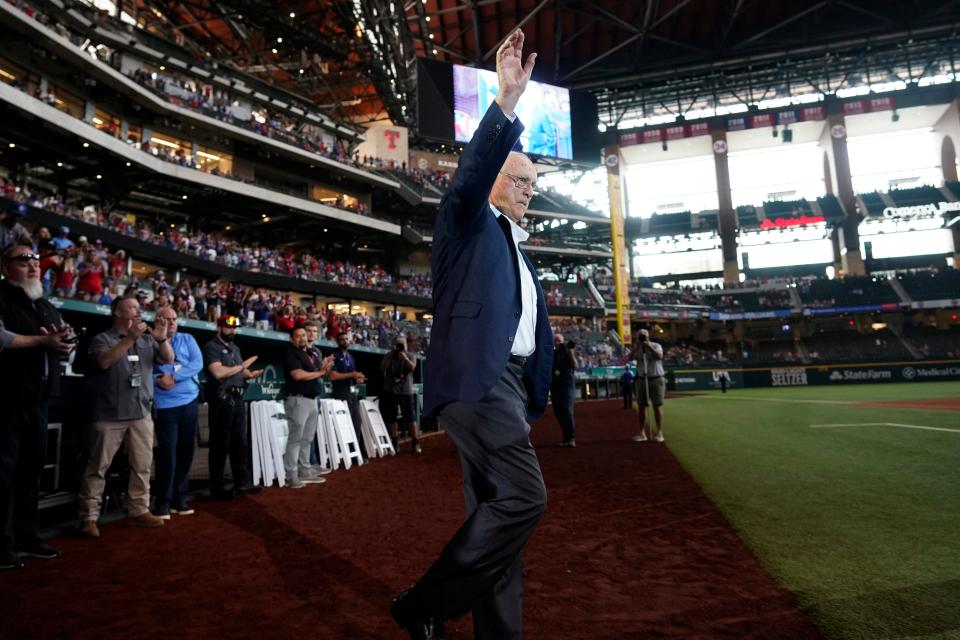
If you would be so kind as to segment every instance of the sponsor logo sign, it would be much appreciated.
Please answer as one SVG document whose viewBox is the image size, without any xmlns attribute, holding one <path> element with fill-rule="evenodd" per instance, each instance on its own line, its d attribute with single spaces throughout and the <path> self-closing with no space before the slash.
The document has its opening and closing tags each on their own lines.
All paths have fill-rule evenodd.
<svg viewBox="0 0 960 640">
<path fill-rule="evenodd" d="M 776 368 L 771 370 L 771 382 L 772 386 L 806 386 L 809 384 L 806 370 L 802 368 Z"/>
<path fill-rule="evenodd" d="M 915 368 L 911 367 L 905 367 L 902 374 L 905 379 L 922 379 L 933 378 L 960 377 L 960 366 L 925 367 L 919 366 Z M 907 378 L 907 369 L 912 369 L 914 378 Z"/>
<path fill-rule="evenodd" d="M 282 387 L 284 378 L 278 365 L 269 364 L 264 367 L 264 373 L 248 385 L 244 398 L 247 400 L 275 400 L 282 399 Z"/>
<path fill-rule="evenodd" d="M 960 202 L 943 202 L 903 207 L 887 207 L 883 209 L 883 217 L 906 217 L 926 215 L 934 215 L 952 212 L 960 211 Z"/>
<path fill-rule="evenodd" d="M 829 379 L 832 382 L 860 382 L 884 380 L 892 380 L 893 376 L 893 372 L 888 369 L 838 369 L 831 372 Z"/>
</svg>

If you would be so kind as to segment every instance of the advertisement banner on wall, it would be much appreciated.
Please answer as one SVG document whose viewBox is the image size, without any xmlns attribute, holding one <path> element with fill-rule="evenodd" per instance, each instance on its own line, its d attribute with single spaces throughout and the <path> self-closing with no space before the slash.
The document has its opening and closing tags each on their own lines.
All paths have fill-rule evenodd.
<svg viewBox="0 0 960 640">
<path fill-rule="evenodd" d="M 719 377 L 724 370 L 728 376 L 728 389 L 746 388 L 823 386 L 845 384 L 883 383 L 960 380 L 960 361 L 941 360 L 924 362 L 903 362 L 871 364 L 851 363 L 847 365 L 793 366 L 766 368 L 730 369 L 701 369 L 687 368 L 671 370 L 668 374 L 668 389 L 679 391 L 688 391 L 720 389 Z"/>
<path fill-rule="evenodd" d="M 667 373 L 668 389 L 672 391 L 687 391 L 721 389 L 721 378 L 726 376 L 728 389 L 742 388 L 744 384 L 743 372 L 738 369 L 676 369 Z"/>
<path fill-rule="evenodd" d="M 874 365 L 866 365 L 855 363 L 848 365 L 834 365 L 814 367 L 786 367 L 745 371 L 745 382 L 748 387 L 765 387 L 810 386 L 894 382 L 908 382 L 938 380 L 960 380 L 960 362 L 935 361 L 924 363 L 886 363 Z"/>
</svg>

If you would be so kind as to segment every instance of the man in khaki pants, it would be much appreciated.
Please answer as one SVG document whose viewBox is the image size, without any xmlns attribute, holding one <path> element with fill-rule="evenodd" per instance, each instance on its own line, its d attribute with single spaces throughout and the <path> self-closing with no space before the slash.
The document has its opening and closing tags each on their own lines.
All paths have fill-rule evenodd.
<svg viewBox="0 0 960 640">
<path fill-rule="evenodd" d="M 114 300 L 111 306 L 113 327 L 97 336 L 90 343 L 89 354 L 99 371 L 95 376 L 96 397 L 95 402 L 92 446 L 79 493 L 80 533 L 93 539 L 100 536 L 97 525 L 106 472 L 122 443 L 126 445 L 130 467 L 128 491 L 128 525 L 142 527 L 161 527 L 164 521 L 149 512 L 149 488 L 154 429 L 151 413 L 153 398 L 153 363 L 170 364 L 174 362 L 174 354 L 168 340 L 167 321 L 159 316 L 152 330 L 142 321 L 139 302 L 135 298 L 123 297 Z"/>
</svg>

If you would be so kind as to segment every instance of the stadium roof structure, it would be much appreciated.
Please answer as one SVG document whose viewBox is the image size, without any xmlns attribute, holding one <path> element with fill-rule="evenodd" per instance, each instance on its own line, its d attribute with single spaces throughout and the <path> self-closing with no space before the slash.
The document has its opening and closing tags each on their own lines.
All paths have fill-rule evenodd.
<svg viewBox="0 0 960 640">
<path fill-rule="evenodd" d="M 415 123 L 415 57 L 433 58 L 457 64 L 492 67 L 497 47 L 517 25 L 526 30 L 529 49 L 539 51 L 536 80 L 592 91 L 598 98 L 601 120 L 611 126 L 657 115 L 682 115 L 689 111 L 813 91 L 829 94 L 845 86 L 908 78 L 952 69 L 960 24 L 960 2 L 937 0 L 821 0 L 768 2 L 757 0 L 455 0 L 355 0 L 346 3 L 329 0 L 123 0 L 117 4 L 134 19 L 205 56 L 234 65 L 311 98 L 334 116 L 360 123 L 388 117 L 396 123 Z"/>
<path fill-rule="evenodd" d="M 681 116 L 689 112 L 811 92 L 829 94 L 844 88 L 938 73 L 953 60 L 960 20 L 960 3 L 920 0 L 910 3 L 893 0 L 760 1 L 756 0 L 518 0 L 423 0 L 410 4 L 407 17 L 420 54 L 462 64 L 491 65 L 497 47 L 515 25 L 523 25 L 529 44 L 539 52 L 536 79 L 590 91 L 597 96 L 601 121 L 611 127 L 655 116 Z"/>
</svg>

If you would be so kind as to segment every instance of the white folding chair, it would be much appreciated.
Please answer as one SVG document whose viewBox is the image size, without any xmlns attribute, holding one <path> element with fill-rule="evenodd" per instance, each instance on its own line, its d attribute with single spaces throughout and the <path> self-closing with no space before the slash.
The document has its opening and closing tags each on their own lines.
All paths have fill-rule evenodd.
<svg viewBox="0 0 960 640">
<path fill-rule="evenodd" d="M 397 455 L 379 409 L 379 404 L 371 399 L 363 399 L 361 403 L 361 409 L 365 440 L 368 440 L 367 445 L 368 455 L 371 459 L 375 455 L 381 457 L 388 455 Z"/>
</svg>

